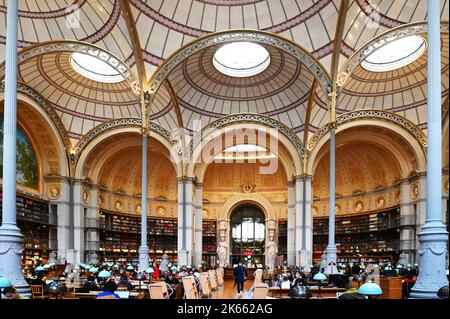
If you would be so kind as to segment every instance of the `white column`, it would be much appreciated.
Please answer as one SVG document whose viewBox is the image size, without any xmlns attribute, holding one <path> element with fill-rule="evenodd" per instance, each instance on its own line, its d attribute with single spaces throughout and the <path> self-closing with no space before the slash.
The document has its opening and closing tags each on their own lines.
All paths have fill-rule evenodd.
<svg viewBox="0 0 450 319">
<path fill-rule="evenodd" d="M 147 168 L 148 146 L 148 136 L 145 132 L 142 136 L 142 169 L 141 198 L 141 205 L 142 209 L 141 216 L 141 244 L 139 248 L 139 261 L 138 272 L 143 273 L 149 266 L 149 250 L 147 240 L 147 213 L 148 211 L 147 206 L 148 184 L 148 172 Z"/>
<path fill-rule="evenodd" d="M 194 203 L 194 224 L 195 228 L 194 243 L 194 254 L 193 263 L 196 267 L 202 263 L 202 239 L 203 227 L 202 229 L 203 223 L 203 211 L 202 207 L 203 199 L 203 185 L 200 183 L 198 183 L 195 188 Z"/>
<path fill-rule="evenodd" d="M 193 213 L 194 209 L 193 200 L 193 180 L 186 177 L 178 178 L 178 265 L 187 265 L 192 264 L 193 255 Z"/>
<path fill-rule="evenodd" d="M 68 260 L 73 258 L 69 257 L 69 253 L 70 231 L 71 233 L 70 224 L 71 209 L 70 204 L 70 184 L 69 179 L 65 178 L 61 180 L 61 194 L 59 198 L 54 202 L 57 206 L 57 251 L 58 259 L 63 263 Z"/>
<path fill-rule="evenodd" d="M 98 260 L 99 242 L 100 238 L 99 229 L 99 218 L 98 195 L 98 191 L 97 187 L 93 187 L 90 192 L 89 204 L 87 206 L 87 214 L 85 220 L 85 261 L 90 262 L 94 262 Z"/>
<path fill-rule="evenodd" d="M 419 234 L 420 250 L 420 271 L 417 281 L 412 290 L 411 298 L 437 298 L 437 291 L 442 287 L 448 285 L 446 274 L 446 257 L 448 234 L 442 220 L 441 198 L 442 194 L 442 173 L 441 114 L 441 46 L 440 23 L 440 0 L 428 0 L 428 94 L 427 113 L 428 117 L 427 130 L 428 135 L 427 156 L 427 185 L 426 222 Z"/>
<path fill-rule="evenodd" d="M 327 263 L 327 267 L 324 271 L 328 274 L 336 273 L 337 270 L 335 266 L 337 259 L 337 249 L 335 243 L 335 130 L 333 127 L 330 131 L 330 159 L 329 198 L 329 230 L 328 245 L 326 251 Z"/>
<path fill-rule="evenodd" d="M 409 180 L 403 179 L 400 184 L 400 229 L 401 227 L 400 236 L 400 249 L 402 252 L 400 257 L 399 263 L 405 264 L 414 264 L 416 233 L 415 229 L 416 225 L 416 210 L 414 204 L 411 203 L 411 184 Z"/>
<path fill-rule="evenodd" d="M 294 265 L 295 263 L 296 250 L 295 245 L 295 210 L 296 206 L 295 199 L 295 181 L 289 181 L 288 184 L 288 205 L 287 228 L 287 259 L 288 265 Z"/>
<path fill-rule="evenodd" d="M 302 236 L 302 227 L 303 205 L 303 200 L 302 202 L 303 194 L 303 182 L 301 176 L 296 176 L 295 183 L 295 257 L 295 266 L 301 266 L 300 262 L 301 262 Z"/>
<path fill-rule="evenodd" d="M 8 0 L 7 7 L 6 60 L 5 85 L 4 121 L 3 144 L 3 189 L 2 212 L 2 224 L 0 228 L 0 275 L 6 277 L 17 288 L 20 293 L 28 293 L 28 285 L 24 279 L 21 264 L 21 256 L 22 252 L 21 247 L 23 237 L 16 223 L 16 146 L 17 124 L 17 56 L 18 16 L 18 1 L 14 0 Z"/>
<path fill-rule="evenodd" d="M 303 203 L 302 234 L 301 266 L 306 266 L 309 270 L 309 266 L 312 262 L 313 242 L 312 222 L 313 220 L 312 213 L 312 178 L 309 176 L 305 176 L 303 179 L 304 185 L 303 189 L 304 195 L 303 199 L 304 203 Z"/>
<path fill-rule="evenodd" d="M 418 185 L 418 193 L 417 198 L 412 200 L 412 209 L 414 210 L 415 216 L 416 225 L 415 232 L 416 236 L 414 237 L 415 241 L 415 249 L 417 250 L 420 246 L 419 237 L 417 236 L 421 231 L 421 227 L 425 225 L 426 220 L 427 200 L 426 195 L 427 197 L 427 188 L 426 173 L 420 173 L 415 181 Z M 415 255 L 414 263 L 419 263 L 420 256 L 417 252 Z"/>
<path fill-rule="evenodd" d="M 80 263 L 84 257 L 84 235 L 85 207 L 87 212 L 87 208 L 82 202 L 82 185 L 81 181 L 74 181 L 73 198 L 73 258 L 72 263 Z"/>
</svg>

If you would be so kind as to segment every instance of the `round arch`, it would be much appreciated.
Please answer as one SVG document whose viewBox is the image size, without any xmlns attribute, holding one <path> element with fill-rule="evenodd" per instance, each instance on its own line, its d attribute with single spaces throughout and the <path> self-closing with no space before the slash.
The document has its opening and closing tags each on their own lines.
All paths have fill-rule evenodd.
<svg viewBox="0 0 450 319">
<path fill-rule="evenodd" d="M 417 169 L 421 172 L 426 171 L 426 156 L 423 144 L 419 143 L 415 135 L 413 135 L 403 127 L 392 121 L 386 121 L 375 119 L 360 118 L 350 121 L 344 122 L 336 128 L 336 134 L 344 131 L 350 128 L 361 126 L 378 127 L 386 129 L 389 131 L 402 138 L 414 153 L 418 165 Z M 324 130 L 322 129 L 317 132 L 322 131 L 320 136 L 316 135 L 312 139 L 314 143 L 310 143 L 307 147 L 311 147 L 306 166 L 306 173 L 311 176 L 313 173 L 314 164 L 319 153 L 322 148 L 329 139 L 329 134 L 325 134 L 330 130 L 328 129 Z"/>
<path fill-rule="evenodd" d="M 238 207 L 245 204 L 249 204 L 254 205 L 261 209 L 265 216 L 266 220 L 275 220 L 274 210 L 272 204 L 263 196 L 259 194 L 249 193 L 244 193 L 242 194 L 237 194 L 229 198 L 222 207 L 220 214 L 219 221 L 229 221 L 231 213 Z"/>
<path fill-rule="evenodd" d="M 42 121 L 44 125 L 45 133 L 49 134 L 54 140 L 46 140 L 46 143 L 35 143 L 34 147 L 39 154 L 40 167 L 42 180 L 47 175 L 69 176 L 69 165 L 68 156 L 67 141 L 61 133 L 61 128 L 57 123 L 61 124 L 55 112 L 53 117 L 47 110 L 45 105 L 43 105 L 31 95 L 19 89 L 18 91 L 17 100 L 18 103 L 23 103 L 30 108 L 34 118 Z M 27 129 L 27 124 L 20 119 L 21 113 L 25 111 L 23 108 L 18 108 L 18 120 L 26 131 Z M 50 143 L 54 150 L 52 151 L 43 151 L 44 144 L 49 145 Z M 0 101 L 4 101 L 4 92 L 0 89 Z M 29 132 L 27 133 L 31 138 L 32 141 L 35 137 Z M 55 158 L 59 164 L 55 168 L 54 166 Z M 38 129 L 37 132 L 42 133 L 42 129 Z"/>
<path fill-rule="evenodd" d="M 140 125 L 141 121 L 136 119 L 131 119 L 136 121 L 136 123 L 128 124 L 121 123 L 119 126 L 120 120 L 116 120 L 109 123 L 116 122 L 117 125 L 109 126 L 107 122 L 103 125 L 107 126 L 103 129 L 94 128 L 94 130 L 99 130 L 88 140 L 81 140 L 77 147 L 84 141 L 82 148 L 79 148 L 78 156 L 75 169 L 75 178 L 84 179 L 83 172 L 86 162 L 98 144 L 104 142 L 110 138 L 119 136 L 123 134 L 130 133 L 141 134 L 142 125 Z M 165 148 L 169 154 L 173 146 L 173 143 L 153 129 L 151 132 L 151 137 L 161 143 Z M 176 160 L 174 166 L 178 177 L 182 175 L 182 166 Z M 87 133 L 86 137 L 90 135 Z"/>
<path fill-rule="evenodd" d="M 246 129 L 258 131 L 263 130 L 269 138 L 273 138 L 278 142 L 286 149 L 287 153 L 280 151 L 277 155 L 282 163 L 289 180 L 292 176 L 301 175 L 302 171 L 302 166 L 303 160 L 300 152 L 304 149 L 298 137 L 287 128 L 279 126 L 271 126 L 254 120 L 252 121 L 250 117 L 245 119 L 245 124 L 241 118 L 235 122 L 226 120 L 227 118 L 214 122 L 203 129 L 201 134 L 202 140 L 198 140 L 194 139 L 190 147 L 191 160 L 187 167 L 187 175 L 192 177 L 196 175 L 198 182 L 202 182 L 208 166 L 212 161 L 202 161 L 202 151 L 206 148 L 208 144 L 230 131 Z M 273 135 L 273 129 L 277 129 L 277 134 Z M 206 144 L 202 145 L 203 140 L 207 140 Z M 285 132 L 293 133 L 288 135 Z M 278 134 L 279 130 L 283 134 Z"/>
</svg>

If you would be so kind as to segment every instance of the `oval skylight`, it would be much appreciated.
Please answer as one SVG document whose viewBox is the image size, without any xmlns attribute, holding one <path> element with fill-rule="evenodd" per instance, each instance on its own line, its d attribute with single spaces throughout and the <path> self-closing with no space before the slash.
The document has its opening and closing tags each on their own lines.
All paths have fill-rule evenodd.
<svg viewBox="0 0 450 319">
<path fill-rule="evenodd" d="M 109 83 L 117 83 L 125 80 L 124 78 L 118 70 L 102 60 L 94 56 L 87 54 L 76 52 L 71 55 L 71 65 L 78 73 L 87 78 L 98 82 Z"/>
<path fill-rule="evenodd" d="M 229 147 L 224 150 L 224 152 L 228 153 L 233 152 L 266 152 L 266 148 L 260 146 L 249 144 L 239 144 L 241 145 L 237 145 Z"/>
<path fill-rule="evenodd" d="M 411 63 L 421 56 L 425 50 L 426 46 L 425 41 L 422 37 L 415 35 L 401 38 L 388 43 L 375 50 L 361 63 L 362 67 L 370 71 L 375 72 L 391 71 L 405 66 Z"/>
<path fill-rule="evenodd" d="M 233 42 L 235 43 L 226 44 L 219 48 L 215 53 L 213 59 L 213 65 L 217 70 L 226 75 L 234 77 L 249 77 L 260 73 L 268 67 L 270 63 L 270 55 L 267 49 L 258 44 L 250 42 Z"/>
</svg>

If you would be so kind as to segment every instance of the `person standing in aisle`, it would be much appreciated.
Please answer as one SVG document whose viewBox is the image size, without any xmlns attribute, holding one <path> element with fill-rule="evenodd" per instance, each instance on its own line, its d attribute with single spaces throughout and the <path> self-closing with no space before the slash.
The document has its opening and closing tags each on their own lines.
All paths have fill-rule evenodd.
<svg viewBox="0 0 450 319">
<path fill-rule="evenodd" d="M 243 266 L 241 260 L 239 263 L 234 269 L 235 283 L 237 287 L 238 297 L 241 297 L 246 277 L 245 275 L 246 271 L 244 266 Z"/>
</svg>

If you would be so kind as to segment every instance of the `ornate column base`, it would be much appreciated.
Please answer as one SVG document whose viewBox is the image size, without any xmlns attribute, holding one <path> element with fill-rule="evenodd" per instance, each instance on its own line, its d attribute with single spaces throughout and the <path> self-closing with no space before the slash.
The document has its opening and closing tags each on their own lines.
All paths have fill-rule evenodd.
<svg viewBox="0 0 450 319">
<path fill-rule="evenodd" d="M 338 271 L 336 266 L 337 264 L 337 249 L 335 245 L 328 245 L 326 251 L 326 263 L 325 274 L 338 274 Z"/>
<path fill-rule="evenodd" d="M 446 253 L 447 249 L 446 245 L 448 240 L 448 233 L 444 225 L 440 222 L 428 222 L 422 227 L 421 232 L 418 236 L 420 245 L 419 253 L 420 259 L 420 270 L 418 278 L 411 292 L 411 299 L 438 299 L 437 292 L 440 288 L 448 284 L 448 280 L 446 276 Z"/>
<path fill-rule="evenodd" d="M 138 249 L 139 255 L 139 260 L 138 271 L 139 273 L 143 273 L 148 267 L 149 269 L 149 250 L 148 246 L 140 246 L 139 251 Z"/>
<path fill-rule="evenodd" d="M 25 280 L 21 265 L 22 245 L 23 236 L 20 232 L 20 230 L 17 226 L 7 225 L 2 225 L 0 228 L 0 275 L 10 280 L 13 286 L 15 286 L 19 294 L 27 297 L 31 297 L 28 284 Z"/>
</svg>

